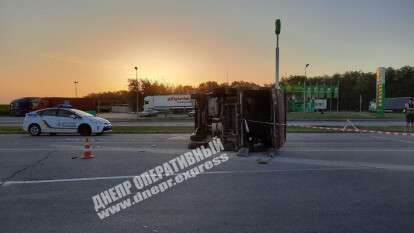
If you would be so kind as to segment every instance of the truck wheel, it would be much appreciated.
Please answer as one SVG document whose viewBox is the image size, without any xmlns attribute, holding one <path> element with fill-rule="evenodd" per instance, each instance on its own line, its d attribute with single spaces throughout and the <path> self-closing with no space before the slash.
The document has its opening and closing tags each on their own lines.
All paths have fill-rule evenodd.
<svg viewBox="0 0 414 233">
<path fill-rule="evenodd" d="M 37 124 L 31 124 L 28 129 L 29 133 L 33 136 L 37 136 L 41 134 L 41 129 L 39 125 Z"/>
<path fill-rule="evenodd" d="M 80 124 L 78 131 L 79 132 L 81 136 L 89 136 L 91 135 L 91 131 L 92 131 L 90 126 L 85 124 L 81 125 Z"/>
</svg>

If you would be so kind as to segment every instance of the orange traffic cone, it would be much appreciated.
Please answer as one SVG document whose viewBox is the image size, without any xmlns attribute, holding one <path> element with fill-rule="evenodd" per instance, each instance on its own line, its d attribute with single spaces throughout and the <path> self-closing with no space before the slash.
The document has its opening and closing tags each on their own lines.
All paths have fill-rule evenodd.
<svg viewBox="0 0 414 233">
<path fill-rule="evenodd" d="M 84 145 L 84 150 L 83 154 L 81 158 L 84 159 L 89 159 L 94 158 L 94 154 L 93 156 L 91 149 L 91 146 L 89 142 L 89 140 L 87 137 Z"/>
</svg>

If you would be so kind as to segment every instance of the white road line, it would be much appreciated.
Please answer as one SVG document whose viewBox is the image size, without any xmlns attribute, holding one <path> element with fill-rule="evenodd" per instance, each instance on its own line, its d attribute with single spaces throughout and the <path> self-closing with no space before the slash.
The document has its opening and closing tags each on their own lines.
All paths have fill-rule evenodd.
<svg viewBox="0 0 414 233">
<path fill-rule="evenodd" d="M 67 182 L 89 181 L 98 180 L 108 180 L 125 179 L 135 177 L 133 176 L 112 176 L 110 177 L 98 177 L 80 178 L 60 179 L 37 180 L 33 180 L 13 181 L 7 181 L 3 183 L 3 186 L 6 186 L 16 184 L 33 184 L 48 183 Z"/>
<path fill-rule="evenodd" d="M 163 148 L 158 148 L 154 147 L 148 148 L 149 147 L 144 148 L 140 147 L 127 147 L 125 148 L 119 147 L 96 146 L 91 148 L 93 152 L 131 152 L 150 153 L 167 154 L 172 155 L 177 154 L 184 153 L 187 151 L 183 149 Z M 29 151 L 60 151 L 64 152 L 69 151 L 83 151 L 83 146 L 55 145 L 50 147 L 38 148 L 0 148 L 0 151 L 16 152 Z"/>
<path fill-rule="evenodd" d="M 285 149 L 282 148 L 282 149 L 278 151 L 282 152 L 414 152 L 414 149 Z"/>
<path fill-rule="evenodd" d="M 10 151 L 14 152 L 29 151 L 45 151 L 56 150 L 56 148 L 52 148 L 48 147 L 50 148 L 0 148 L 0 151 Z"/>
<path fill-rule="evenodd" d="M 152 148 L 144 147 L 123 148 L 119 147 L 108 147 L 104 146 L 106 147 L 94 147 L 93 146 L 92 151 L 101 152 L 99 151 L 108 152 L 117 152 L 115 151 L 124 152 L 133 152 L 148 153 L 165 154 L 172 155 L 181 154 L 187 152 L 185 149 L 162 148 L 150 147 Z M 79 149 L 73 148 L 70 149 L 74 150 L 78 150 Z M 56 147 L 56 149 L 62 148 L 60 147 Z"/>
<path fill-rule="evenodd" d="M 91 148 L 94 151 L 106 151 L 110 152 L 115 151 L 140 152 L 153 153 L 164 153 L 169 154 L 180 153 L 184 153 L 187 151 L 183 149 L 161 148 L 146 148 L 134 147 L 126 148 L 116 147 L 99 146 Z M 289 149 L 290 145 L 286 147 L 281 149 L 280 152 L 414 152 L 414 149 Z M 73 146 L 63 145 L 61 146 L 55 146 L 39 148 L 0 148 L 0 151 L 9 151 L 13 152 L 13 151 L 17 152 L 26 151 L 48 151 L 52 150 L 57 151 L 61 150 L 64 151 L 81 151 L 84 149 L 80 146 Z"/>
<path fill-rule="evenodd" d="M 309 171 L 321 171 L 344 170 L 362 170 L 373 169 L 375 168 L 361 167 L 349 167 L 347 168 L 340 167 L 336 168 L 319 168 L 297 169 L 286 169 L 264 170 L 241 170 L 219 171 L 214 171 L 201 173 L 200 175 L 228 174 L 243 174 L 278 173 Z M 96 177 L 81 178 L 59 179 L 37 180 L 6 181 L 1 185 L 6 186 L 21 184 L 36 184 L 49 183 L 72 182 L 92 181 L 99 180 L 110 180 L 127 179 L 135 177 L 135 175 L 131 175 L 127 176 L 118 176 Z"/>
<path fill-rule="evenodd" d="M 371 135 L 371 137 L 379 139 L 382 139 L 394 141 L 405 143 L 412 144 L 414 144 L 414 140 L 405 140 L 393 137 L 384 137 Z"/>
<path fill-rule="evenodd" d="M 323 166 L 335 166 L 339 167 L 358 168 L 363 168 L 361 167 L 370 168 L 381 169 L 401 171 L 410 172 L 414 171 L 414 165 L 407 165 L 391 164 L 375 163 L 369 162 L 351 161 L 353 162 L 347 161 L 335 161 L 323 160 L 309 159 L 295 158 L 279 157 L 272 160 L 275 162 L 282 162 L 298 164 L 318 165 Z"/>
<path fill-rule="evenodd" d="M 185 136 L 175 136 L 167 138 L 167 140 L 188 140 L 189 138 L 187 135 Z"/>
</svg>

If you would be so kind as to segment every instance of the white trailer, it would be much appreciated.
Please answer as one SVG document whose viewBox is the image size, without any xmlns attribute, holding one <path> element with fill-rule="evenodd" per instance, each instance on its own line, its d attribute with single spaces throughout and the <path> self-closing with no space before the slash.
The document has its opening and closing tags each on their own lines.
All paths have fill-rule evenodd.
<svg viewBox="0 0 414 233">
<path fill-rule="evenodd" d="M 150 96 L 146 96 L 144 99 L 144 111 L 153 110 L 155 110 L 163 112 L 179 112 L 190 111 L 195 108 L 194 107 L 194 101 L 188 93 L 188 95 L 179 94 L 177 95 L 166 95 Z"/>
</svg>

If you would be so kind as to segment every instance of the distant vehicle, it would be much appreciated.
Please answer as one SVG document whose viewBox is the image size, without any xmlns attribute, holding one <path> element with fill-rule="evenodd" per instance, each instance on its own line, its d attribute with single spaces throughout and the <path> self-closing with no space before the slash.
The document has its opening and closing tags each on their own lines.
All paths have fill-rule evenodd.
<svg viewBox="0 0 414 233">
<path fill-rule="evenodd" d="M 150 109 L 146 109 L 148 110 L 145 110 L 141 112 L 139 112 L 139 116 L 146 117 L 156 116 L 161 112 L 156 110 Z"/>
<path fill-rule="evenodd" d="M 196 111 L 194 110 L 191 111 L 186 114 L 190 117 L 195 117 Z"/>
<path fill-rule="evenodd" d="M 398 97 L 394 98 L 385 98 L 384 103 L 384 110 L 388 112 L 403 112 L 404 108 L 405 110 L 405 105 L 408 101 L 411 98 L 409 97 Z M 376 101 L 374 100 L 372 101 L 370 101 L 369 107 L 369 111 L 374 112 L 376 111 Z"/>
<path fill-rule="evenodd" d="M 27 113 L 23 122 L 23 130 L 29 133 L 33 136 L 37 136 L 43 133 L 48 133 L 52 135 L 59 133 L 78 133 L 84 136 L 88 136 L 92 134 L 100 135 L 107 131 L 112 130 L 112 125 L 108 120 L 98 117 L 96 117 L 86 112 L 77 109 L 69 108 L 48 108 L 39 110 Z"/>
<path fill-rule="evenodd" d="M 24 116 L 25 114 L 34 110 L 37 108 L 38 99 L 40 98 L 36 97 L 25 97 L 23 98 L 17 99 L 12 101 L 10 104 L 10 115 L 15 116 Z"/>
<path fill-rule="evenodd" d="M 90 112 L 95 112 L 97 104 L 96 105 L 96 100 L 95 100 L 91 98 L 80 98 L 60 97 L 41 97 L 43 98 L 39 98 L 36 108 L 36 109 L 40 109 L 56 107 L 61 106 L 59 107 L 72 108 Z"/>
<path fill-rule="evenodd" d="M 96 112 L 96 101 L 91 98 L 78 98 L 56 97 L 23 97 L 25 98 L 16 99 L 10 103 L 10 115 L 15 116 L 23 116 L 27 113 L 32 111 L 46 108 L 57 107 L 63 107 L 79 109 L 85 111 L 92 112 Z"/>
<path fill-rule="evenodd" d="M 186 111 L 194 109 L 194 101 L 195 100 L 191 99 L 191 95 L 181 94 L 183 95 L 168 95 L 148 96 L 144 97 L 144 110 L 152 109 L 155 110 L 162 112 L 171 112 L 175 113 L 180 112 L 186 112 Z"/>
</svg>

